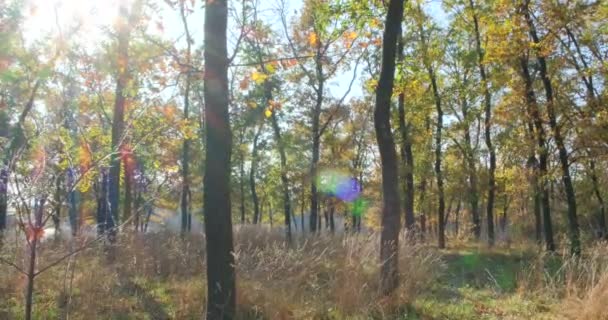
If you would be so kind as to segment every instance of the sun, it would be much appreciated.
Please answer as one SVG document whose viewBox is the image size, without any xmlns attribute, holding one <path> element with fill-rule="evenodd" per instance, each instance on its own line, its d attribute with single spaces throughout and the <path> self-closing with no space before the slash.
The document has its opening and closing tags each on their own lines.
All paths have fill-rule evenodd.
<svg viewBox="0 0 608 320">
<path fill-rule="evenodd" d="M 94 43 L 100 40 L 103 35 L 102 27 L 107 26 L 111 26 L 118 14 L 118 7 L 121 2 L 130 0 L 30 0 L 26 2 L 23 13 L 24 19 L 23 24 L 24 36 L 27 41 L 35 41 L 42 37 L 49 36 L 66 36 L 66 33 L 75 31 L 77 35 L 80 35 L 85 44 Z"/>
</svg>

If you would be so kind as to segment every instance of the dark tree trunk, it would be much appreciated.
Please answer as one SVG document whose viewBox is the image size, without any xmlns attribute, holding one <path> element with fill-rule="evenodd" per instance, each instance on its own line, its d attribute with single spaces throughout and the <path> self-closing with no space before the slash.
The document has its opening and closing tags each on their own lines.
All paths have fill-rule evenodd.
<svg viewBox="0 0 608 320">
<path fill-rule="evenodd" d="M 420 236 L 421 240 L 424 240 L 424 238 L 427 232 L 426 215 L 425 200 L 426 190 L 427 184 L 426 175 L 423 174 L 421 183 L 420 184 L 419 200 L 421 213 L 420 216 Z"/>
<path fill-rule="evenodd" d="M 525 96 L 528 112 L 533 120 L 539 156 L 538 172 L 537 176 L 538 180 L 537 183 L 540 195 L 540 200 L 542 209 L 543 219 L 542 218 L 544 232 L 546 249 L 549 251 L 555 251 L 555 244 L 553 238 L 553 233 L 551 217 L 551 211 L 548 184 L 548 154 L 545 131 L 543 125 L 533 86 L 533 82 L 528 67 L 528 60 L 525 56 L 520 59 L 520 64 L 525 87 Z"/>
<path fill-rule="evenodd" d="M 430 78 L 432 91 L 437 114 L 437 121 L 435 135 L 435 157 L 434 170 L 437 184 L 438 200 L 437 214 L 438 214 L 437 228 L 438 236 L 438 244 L 439 248 L 445 248 L 445 232 L 444 228 L 445 212 L 445 206 L 444 185 L 442 167 L 442 138 L 443 116 L 442 103 L 436 77 L 436 73 L 431 62 L 428 58 L 426 34 L 423 25 L 419 21 L 418 28 L 421 43 L 424 51 L 423 54 L 423 62 Z M 420 5 L 417 9 L 422 12 Z"/>
<path fill-rule="evenodd" d="M 72 236 L 76 236 L 78 232 L 79 226 L 78 214 L 79 212 L 79 194 L 75 187 L 75 180 L 74 171 L 71 167 L 67 171 L 67 178 L 68 198 L 68 203 L 69 207 L 68 212 Z"/>
<path fill-rule="evenodd" d="M 484 52 L 481 46 L 481 35 L 480 35 L 478 18 L 475 6 L 474 0 L 469 0 L 470 8 L 472 12 L 475 36 L 476 49 L 478 60 L 478 66 L 482 83 L 484 95 L 485 114 L 484 125 L 484 133 L 486 146 L 488 149 L 490 158 L 490 162 L 488 176 L 488 187 L 487 212 L 488 242 L 490 246 L 493 246 L 495 241 L 494 220 L 494 214 L 493 214 L 495 195 L 495 182 L 496 156 L 494 147 L 492 143 L 491 134 L 491 118 L 492 112 L 491 99 L 491 95 L 489 87 L 487 71 L 484 65 Z"/>
<path fill-rule="evenodd" d="M 241 224 L 245 224 L 245 185 L 244 181 L 245 177 L 244 160 L 244 152 L 240 150 L 239 155 L 240 155 L 239 160 L 240 160 L 239 167 L 239 173 L 240 177 L 239 181 L 240 197 L 240 208 Z M 243 141 L 243 135 L 241 132 L 241 140 L 240 142 L 242 145 Z"/>
<path fill-rule="evenodd" d="M 124 129 L 124 121 L 126 94 L 128 79 L 128 72 L 129 64 L 128 59 L 129 35 L 130 31 L 128 10 L 125 4 L 122 4 L 119 9 L 118 36 L 118 44 L 116 61 L 117 69 L 117 74 L 115 94 L 115 101 L 113 115 L 111 138 L 111 144 L 112 154 L 110 163 L 109 182 L 109 210 L 113 220 L 113 224 L 117 225 L 119 221 L 120 180 L 122 153 L 122 144 Z M 109 239 L 112 243 L 115 237 L 110 237 Z"/>
<path fill-rule="evenodd" d="M 300 200 L 301 208 L 301 220 L 302 232 L 306 231 L 305 230 L 305 219 L 304 215 L 306 214 L 304 213 L 305 207 L 305 187 L 304 182 L 303 180 L 302 186 L 302 190 Z"/>
<path fill-rule="evenodd" d="M 335 222 L 334 218 L 335 210 L 335 205 L 332 199 L 332 204 L 330 205 L 329 212 L 329 227 L 330 231 L 332 234 L 335 233 Z"/>
<path fill-rule="evenodd" d="M 462 202 L 460 198 L 459 198 L 456 209 L 455 213 L 454 222 L 454 234 L 455 234 L 457 238 L 459 234 L 459 228 L 460 214 Z"/>
<path fill-rule="evenodd" d="M 39 200 L 35 200 L 36 204 L 34 207 L 35 212 L 34 213 L 35 217 L 34 226 L 29 226 L 36 230 L 30 230 L 34 235 L 28 240 L 30 253 L 28 270 L 26 275 L 27 279 L 27 286 L 25 294 L 26 295 L 25 318 L 27 320 L 32 320 L 32 314 L 34 291 L 34 282 L 36 275 L 35 270 L 36 266 L 37 248 L 39 240 L 37 233 L 37 230 L 43 228 L 43 220 L 42 222 L 45 202 L 44 198 Z"/>
<path fill-rule="evenodd" d="M 465 102 L 463 105 L 463 116 L 466 122 L 467 122 L 464 128 L 464 133 L 466 153 L 465 157 L 467 169 L 469 193 L 468 198 L 471 211 L 471 215 L 473 226 L 473 234 L 477 242 L 480 238 L 481 234 L 481 223 L 479 211 L 479 201 L 477 181 L 476 160 L 474 153 L 474 149 L 472 144 L 469 126 L 469 119 L 468 107 Z"/>
<path fill-rule="evenodd" d="M 557 115 L 555 110 L 553 88 L 548 72 L 545 56 L 537 48 L 535 52 L 538 64 L 539 73 L 545 90 L 546 101 L 546 109 L 550 126 L 558 151 L 558 156 L 561 167 L 562 175 L 562 180 L 566 194 L 568 210 L 569 237 L 570 239 L 571 253 L 579 256 L 581 252 L 580 235 L 577 213 L 576 198 L 569 168 L 569 158 L 560 127 L 557 122 Z M 536 46 L 540 46 L 540 41 L 533 21 L 529 9 L 529 0 L 524 1 L 523 11 L 529 30 L 530 37 Z"/>
<path fill-rule="evenodd" d="M 258 162 L 257 156 L 258 140 L 262 130 L 262 125 L 260 125 L 255 134 L 254 137 L 250 170 L 249 178 L 250 186 L 254 208 L 254 224 L 258 223 L 260 219 L 260 211 L 259 198 L 257 192 L 256 185 L 256 181 L 255 177 L 257 172 L 257 160 Z"/>
<path fill-rule="evenodd" d="M 108 173 L 106 168 L 102 168 L 100 176 L 97 204 L 97 213 L 98 235 L 106 235 L 110 241 L 113 241 L 115 236 L 115 224 L 109 206 L 109 180 Z"/>
<path fill-rule="evenodd" d="M 189 176 L 190 144 L 191 142 L 189 137 L 185 137 L 183 142 L 182 155 L 182 188 L 180 205 L 181 209 L 181 230 L 182 234 L 190 230 L 191 222 L 191 214 L 188 209 L 189 209 L 190 182 Z M 191 63 L 191 38 L 187 22 L 185 11 L 185 1 L 180 1 L 180 13 L 186 36 L 186 63 L 189 67 Z M 187 67 L 184 88 L 184 120 L 189 121 L 190 94 L 191 78 L 191 71 Z"/>
<path fill-rule="evenodd" d="M 287 165 L 287 160 L 285 150 L 285 146 L 281 134 L 280 128 L 278 124 L 276 113 L 274 111 L 271 116 L 271 122 L 280 157 L 281 173 L 281 180 L 283 196 L 285 225 L 286 229 L 286 239 L 291 242 L 291 227 L 291 201 L 289 189 L 289 181 L 287 175 L 288 170 Z M 272 99 L 270 83 L 266 82 L 267 87 L 266 99 L 269 103 Z"/>
<path fill-rule="evenodd" d="M 592 181 L 593 188 L 595 197 L 598 201 L 599 207 L 597 218 L 599 230 L 599 234 L 600 238 L 604 239 L 608 239 L 606 218 L 605 215 L 605 204 L 600 189 L 594 160 L 590 160 L 589 163 L 590 177 Z"/>
<path fill-rule="evenodd" d="M 398 248 L 400 224 L 400 201 L 399 197 L 397 159 L 394 140 L 391 130 L 390 117 L 391 98 L 393 91 L 397 43 L 401 33 L 401 24 L 405 2 L 401 0 L 391 0 L 389 4 L 382 44 L 382 65 L 376 95 L 376 104 L 374 112 L 374 122 L 377 142 L 381 159 L 383 200 L 380 260 L 382 264 L 381 269 L 381 291 L 386 295 L 391 293 L 398 285 Z"/>
<path fill-rule="evenodd" d="M 55 230 L 55 238 L 58 239 L 60 234 L 60 222 L 62 202 L 62 188 L 63 176 L 59 174 L 55 179 L 55 187 L 54 200 L 53 198 L 54 203 L 54 207 L 53 214 L 52 218 Z"/>
<path fill-rule="evenodd" d="M 409 131 L 409 125 L 406 121 L 405 112 L 405 96 L 403 92 L 401 92 L 398 99 L 399 125 L 399 130 L 401 137 L 401 155 L 403 163 L 403 175 L 404 185 L 403 183 L 404 194 L 405 226 L 408 232 L 412 233 L 415 232 L 414 201 L 414 178 L 413 174 L 414 162 L 412 150 L 412 143 Z M 403 38 L 399 44 L 399 60 L 403 60 Z M 411 238 L 414 239 L 415 235 Z"/>
<path fill-rule="evenodd" d="M 322 57 L 323 53 L 322 45 L 321 41 L 317 41 L 315 55 L 315 75 L 319 86 L 315 87 L 316 99 L 312 117 L 312 154 L 310 178 L 311 178 L 311 209 L 310 218 L 311 232 L 315 232 L 317 227 L 317 220 L 321 221 L 318 215 L 319 200 L 316 183 L 317 181 L 316 177 L 318 164 L 320 155 L 320 140 L 322 132 L 320 126 L 320 113 L 321 115 L 324 94 L 325 80 Z"/>
<path fill-rule="evenodd" d="M 123 221 L 127 221 L 131 217 L 132 213 L 133 201 L 132 186 L 133 180 L 132 171 L 127 165 L 127 161 L 123 161 L 124 169 L 124 180 L 125 184 L 124 193 L 125 194 L 124 198 L 124 202 Z"/>
<path fill-rule="evenodd" d="M 205 63 L 204 86 L 206 145 L 204 184 L 204 204 L 207 262 L 207 298 L 206 319 L 222 319 L 229 320 L 235 317 L 236 292 L 231 213 L 230 190 L 230 182 L 232 137 L 230 128 L 228 107 L 229 103 L 228 92 L 227 21 L 228 9 L 226 0 L 207 0 L 205 9 L 204 40 L 204 59 Z"/>
</svg>

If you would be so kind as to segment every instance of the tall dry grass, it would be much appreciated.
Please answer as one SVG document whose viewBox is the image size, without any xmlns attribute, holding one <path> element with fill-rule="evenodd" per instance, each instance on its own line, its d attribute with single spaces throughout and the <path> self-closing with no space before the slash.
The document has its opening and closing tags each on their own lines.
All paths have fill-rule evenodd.
<svg viewBox="0 0 608 320">
<path fill-rule="evenodd" d="M 378 270 L 379 234 L 298 236 L 288 245 L 280 231 L 259 227 L 241 227 L 235 231 L 235 251 L 237 274 L 237 301 L 240 319 L 392 319 L 422 291 L 429 287 L 444 267 L 438 251 L 423 245 L 407 245 L 402 240 L 400 248 L 400 286 L 393 296 L 387 298 L 380 295 L 378 288 Z M 124 233 L 120 238 L 110 257 L 102 245 L 92 246 L 36 278 L 35 295 L 35 319 L 198 319 L 203 314 L 206 288 L 204 236 L 194 234 L 184 238 L 169 233 L 131 234 Z M 23 311 L 24 278 L 9 266 L 0 265 L 0 319 L 20 319 Z M 40 249 L 39 266 L 43 266 L 68 250 L 70 242 L 47 242 Z M 14 245 L 3 249 L 3 256 L 21 264 L 25 262 L 25 247 Z"/>
<path fill-rule="evenodd" d="M 521 272 L 518 283 L 521 291 L 533 296 L 540 296 L 560 302 L 558 311 L 560 315 L 568 319 L 587 320 L 608 320 L 608 243 L 599 243 L 585 249 L 583 255 L 579 257 L 570 255 L 564 251 L 558 254 L 537 254 L 525 270 Z"/>
</svg>

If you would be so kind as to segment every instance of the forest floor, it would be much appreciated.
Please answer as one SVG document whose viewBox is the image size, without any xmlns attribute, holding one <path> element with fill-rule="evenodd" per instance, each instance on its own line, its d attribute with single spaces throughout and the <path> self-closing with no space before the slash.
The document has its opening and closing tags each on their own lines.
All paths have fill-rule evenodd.
<svg viewBox="0 0 608 320">
<path fill-rule="evenodd" d="M 417 297 L 413 303 L 413 309 L 406 319 L 537 319 L 554 319 L 559 316 L 555 311 L 557 300 L 541 295 L 536 296 L 523 294 L 518 286 L 518 279 L 523 273 L 529 261 L 535 257 L 527 255 L 522 251 L 497 248 L 480 250 L 472 246 L 467 248 L 446 250 L 442 252 L 442 257 L 446 264 L 447 268 L 430 289 Z"/>
<path fill-rule="evenodd" d="M 377 235 L 361 236 L 326 236 L 298 239 L 294 247 L 286 249 L 279 232 L 258 234 L 236 233 L 239 319 L 455 319 L 607 319 L 608 313 L 604 304 L 608 295 L 608 247 L 604 246 L 589 251 L 588 256 L 576 261 L 557 255 L 539 254 L 535 248 L 492 248 L 466 243 L 444 250 L 437 250 L 431 245 L 402 246 L 400 253 L 401 284 L 394 298 L 386 299 L 378 295 Z M 34 319 L 78 319 L 199 319 L 204 310 L 205 283 L 204 240 L 197 236 L 185 241 L 176 236 L 158 234 L 139 237 L 123 237 L 111 262 L 100 247 L 88 249 L 36 278 Z M 0 319 L 23 319 L 23 297 L 26 279 L 7 265 L 0 265 Z M 62 245 L 49 243 L 41 250 L 41 266 L 65 249 Z M 24 262 L 21 250 L 13 250 L 12 255 L 16 261 Z M 4 248 L 2 253 L 6 260 L 8 248 Z"/>
</svg>

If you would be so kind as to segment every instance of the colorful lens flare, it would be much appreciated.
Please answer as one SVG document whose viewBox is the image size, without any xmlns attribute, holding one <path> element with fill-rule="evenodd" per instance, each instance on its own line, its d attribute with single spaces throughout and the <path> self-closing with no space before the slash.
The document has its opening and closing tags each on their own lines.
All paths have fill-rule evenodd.
<svg viewBox="0 0 608 320">
<path fill-rule="evenodd" d="M 350 177 L 346 174 L 335 170 L 324 170 L 317 175 L 317 186 L 320 192 L 322 192 L 330 196 L 333 196 L 345 202 L 352 202 L 359 198 L 361 191 L 360 186 L 356 179 Z"/>
</svg>

